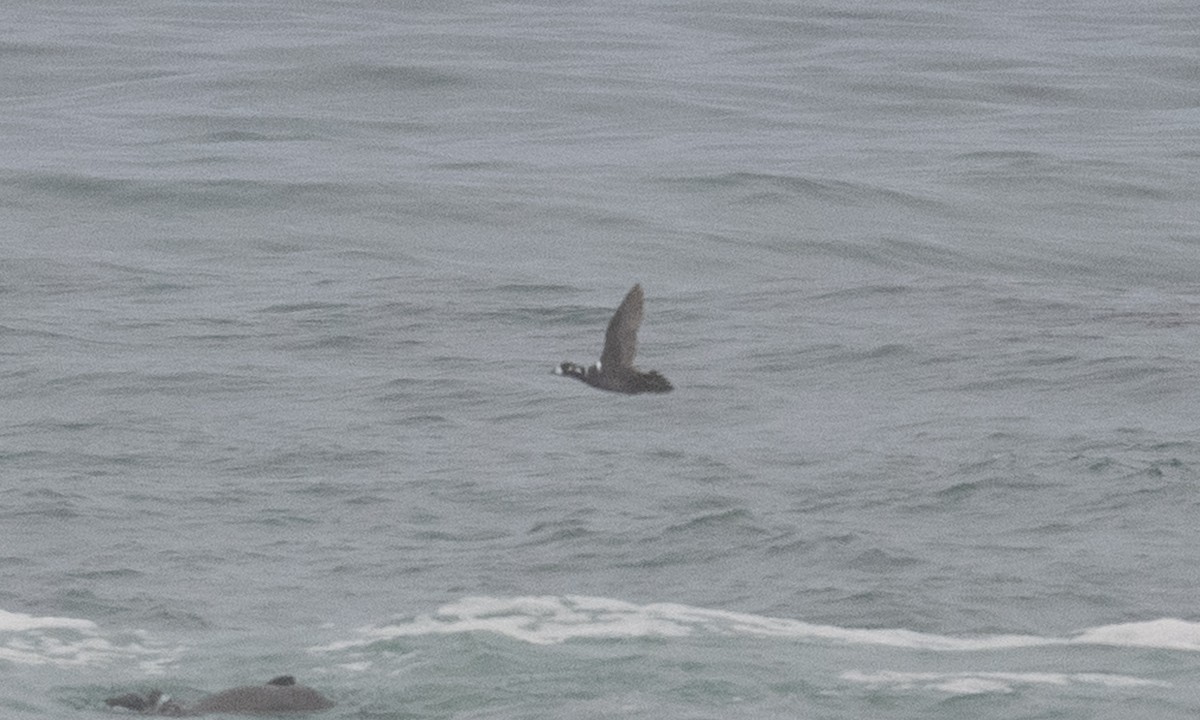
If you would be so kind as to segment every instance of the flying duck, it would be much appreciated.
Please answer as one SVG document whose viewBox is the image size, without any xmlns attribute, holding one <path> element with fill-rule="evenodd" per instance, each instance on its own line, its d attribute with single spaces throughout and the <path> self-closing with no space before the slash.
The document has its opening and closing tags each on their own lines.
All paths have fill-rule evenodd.
<svg viewBox="0 0 1200 720">
<path fill-rule="evenodd" d="M 637 342 L 637 333 L 643 318 L 644 295 L 640 284 L 635 284 L 612 316 L 607 328 L 604 347 L 599 361 L 587 367 L 582 367 L 570 362 L 563 362 L 553 370 L 554 374 L 576 378 L 594 387 L 615 392 L 634 394 L 646 392 L 663 393 L 673 390 L 671 383 L 657 371 L 642 372 L 633 366 Z"/>
</svg>

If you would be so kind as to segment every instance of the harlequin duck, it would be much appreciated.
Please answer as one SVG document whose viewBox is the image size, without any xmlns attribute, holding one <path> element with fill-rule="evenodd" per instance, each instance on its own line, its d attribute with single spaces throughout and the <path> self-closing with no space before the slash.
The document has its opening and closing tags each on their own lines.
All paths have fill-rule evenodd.
<svg viewBox="0 0 1200 720">
<path fill-rule="evenodd" d="M 637 333 L 643 318 L 644 295 L 640 284 L 635 284 L 625 297 L 608 324 L 604 347 L 599 361 L 585 368 L 570 362 L 564 362 L 554 369 L 554 374 L 576 378 L 594 387 L 615 392 L 634 394 L 646 392 L 663 393 L 671 391 L 673 387 L 669 381 L 656 371 L 643 372 L 632 366 L 636 351 Z"/>
</svg>

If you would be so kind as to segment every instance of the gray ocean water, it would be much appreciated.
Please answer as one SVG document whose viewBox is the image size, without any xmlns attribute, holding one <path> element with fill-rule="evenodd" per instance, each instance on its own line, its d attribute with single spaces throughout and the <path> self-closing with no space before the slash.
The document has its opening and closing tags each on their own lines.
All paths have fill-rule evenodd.
<svg viewBox="0 0 1200 720">
<path fill-rule="evenodd" d="M 1194 718 L 1200 711 L 1200 209 L 1200 26 L 1191 3 L 850 1 L 547 2 L 19 2 L 0 10 L 0 715 L 10 719 L 112 717 L 104 697 L 159 687 L 186 704 L 207 692 L 290 673 L 337 701 L 328 718 Z M 636 281 L 647 293 L 638 362 L 676 384 L 669 396 L 616 396 L 549 373 L 559 361 L 594 362 L 611 312 Z"/>
</svg>

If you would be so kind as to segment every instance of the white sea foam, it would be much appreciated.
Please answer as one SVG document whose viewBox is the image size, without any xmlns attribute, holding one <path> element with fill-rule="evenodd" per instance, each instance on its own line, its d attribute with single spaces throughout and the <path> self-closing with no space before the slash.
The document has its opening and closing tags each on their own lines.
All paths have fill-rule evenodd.
<svg viewBox="0 0 1200 720">
<path fill-rule="evenodd" d="M 126 661 L 136 662 L 146 673 L 159 673 L 178 656 L 180 649 L 171 650 L 155 646 L 144 633 L 134 632 L 118 638 L 107 635 L 91 620 L 47 616 L 43 617 L 0 610 L 0 661 L 29 665 L 53 665 L 63 667 L 76 667 Z"/>
<path fill-rule="evenodd" d="M 10 612 L 0 609 L 0 633 L 19 632 L 57 628 L 65 628 L 88 632 L 96 631 L 96 625 L 92 621 L 81 619 L 53 617 L 39 617 L 26 614 Z"/>
<path fill-rule="evenodd" d="M 1077 643 L 1119 646 L 1157 648 L 1176 650 L 1200 651 L 1200 624 L 1172 618 L 1164 618 L 1156 620 L 1101 626 L 1085 630 L 1072 640 Z"/>
<path fill-rule="evenodd" d="M 858 671 L 848 671 L 841 674 L 843 680 L 902 690 L 913 689 L 933 690 L 957 695 L 1013 692 L 1016 686 L 1029 685 L 1047 685 L 1064 686 L 1082 684 L 1109 687 L 1170 687 L 1169 683 L 1121 675 L 1098 673 L 995 672 L 917 672 L 883 671 L 867 673 Z"/>
<path fill-rule="evenodd" d="M 952 652 L 987 651 L 1058 645 L 1093 644 L 1200 651 L 1200 623 L 1169 619 L 1089 628 L 1072 637 L 1046 637 L 1030 635 L 988 635 L 960 637 L 931 634 L 902 629 L 863 629 L 813 624 L 797 620 L 664 603 L 638 604 L 613 599 L 581 596 L 534 596 L 509 598 L 469 597 L 440 607 L 434 613 L 360 631 L 359 637 L 313 650 L 340 650 L 400 637 L 479 632 L 493 633 L 534 644 L 552 644 L 571 640 L 605 638 L 678 637 L 704 634 L 754 636 Z"/>
</svg>

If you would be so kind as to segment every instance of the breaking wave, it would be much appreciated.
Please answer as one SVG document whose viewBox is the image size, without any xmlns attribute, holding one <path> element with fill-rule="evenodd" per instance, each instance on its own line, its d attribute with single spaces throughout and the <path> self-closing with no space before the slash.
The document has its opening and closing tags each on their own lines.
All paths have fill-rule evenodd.
<svg viewBox="0 0 1200 720">
<path fill-rule="evenodd" d="M 37 616 L 0 610 L 0 661 L 23 665 L 51 665 L 61 667 L 75 667 L 101 665 L 117 662 L 134 661 L 148 674 L 161 674 L 166 666 L 175 660 L 180 651 L 158 647 L 141 631 L 118 634 L 105 633 L 94 622 L 84 619 L 47 616 Z"/>
<path fill-rule="evenodd" d="M 505 598 L 469 597 L 444 605 L 432 613 L 360 630 L 358 638 L 331 644 L 315 650 L 339 650 L 402 637 L 482 632 L 494 633 L 532 644 L 555 644 L 573 640 L 651 637 L 681 637 L 705 634 L 752 636 L 950 652 L 985 651 L 1059 645 L 1096 645 L 1200 651 L 1200 623 L 1171 618 L 1093 627 L 1067 637 L 1020 635 L 945 636 L 902 629 L 863 629 L 813 624 L 798 620 L 700 608 L 674 603 L 637 604 L 614 599 L 582 596 L 533 596 Z"/>
</svg>

